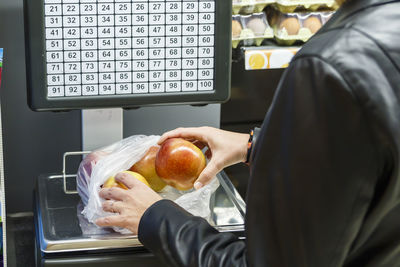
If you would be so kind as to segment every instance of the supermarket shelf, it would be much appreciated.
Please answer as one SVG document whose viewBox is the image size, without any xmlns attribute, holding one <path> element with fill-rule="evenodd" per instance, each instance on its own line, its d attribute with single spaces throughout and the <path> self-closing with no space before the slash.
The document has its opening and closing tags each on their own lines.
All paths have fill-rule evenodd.
<svg viewBox="0 0 400 267">
<path fill-rule="evenodd" d="M 287 47 L 279 46 L 261 46 L 257 47 L 243 47 L 241 48 L 244 55 L 245 69 L 248 70 L 256 70 L 275 69 L 279 69 L 286 68 L 296 53 L 300 50 L 301 46 L 291 46 Z"/>
</svg>

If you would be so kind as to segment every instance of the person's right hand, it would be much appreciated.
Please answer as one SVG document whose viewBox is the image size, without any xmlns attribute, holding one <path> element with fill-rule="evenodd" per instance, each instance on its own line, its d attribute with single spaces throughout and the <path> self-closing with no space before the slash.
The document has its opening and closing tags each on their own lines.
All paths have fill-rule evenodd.
<svg viewBox="0 0 400 267">
<path fill-rule="evenodd" d="M 212 178 L 224 168 L 237 163 L 246 161 L 247 153 L 247 145 L 249 138 L 249 134 L 245 134 L 226 131 L 210 127 L 200 127 L 198 128 L 180 128 L 164 133 L 158 142 L 160 145 L 169 138 L 182 138 L 193 142 L 201 148 L 207 146 L 206 156 L 210 160 L 206 167 L 199 176 L 194 185 L 195 189 L 199 189 L 210 182 Z"/>
</svg>

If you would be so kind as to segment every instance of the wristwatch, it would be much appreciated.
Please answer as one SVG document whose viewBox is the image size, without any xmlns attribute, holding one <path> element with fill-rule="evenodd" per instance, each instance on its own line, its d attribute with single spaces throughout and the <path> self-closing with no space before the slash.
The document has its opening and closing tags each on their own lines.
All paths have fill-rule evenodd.
<svg viewBox="0 0 400 267">
<path fill-rule="evenodd" d="M 252 159 L 252 157 L 253 147 L 254 147 L 257 140 L 257 138 L 260 132 L 261 128 L 257 127 L 256 127 L 250 131 L 250 136 L 249 138 L 247 148 L 248 146 L 246 159 L 245 163 L 248 165 L 249 165 Z"/>
</svg>

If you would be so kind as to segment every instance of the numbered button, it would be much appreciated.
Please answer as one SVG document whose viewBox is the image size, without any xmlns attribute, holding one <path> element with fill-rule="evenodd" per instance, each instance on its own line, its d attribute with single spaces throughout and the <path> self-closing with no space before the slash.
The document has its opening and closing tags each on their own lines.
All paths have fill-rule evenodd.
<svg viewBox="0 0 400 267">
<path fill-rule="evenodd" d="M 49 86 L 48 89 L 48 97 L 57 97 L 64 96 L 64 86 Z"/>
<path fill-rule="evenodd" d="M 117 84 L 116 87 L 116 94 L 132 94 L 132 84 L 130 83 L 125 83 L 123 84 Z"/>
<path fill-rule="evenodd" d="M 99 76 L 99 83 L 104 84 L 116 83 L 115 82 L 115 73 L 100 73 Z"/>
<path fill-rule="evenodd" d="M 134 94 L 140 94 L 147 93 L 149 92 L 148 83 L 133 83 L 132 92 Z"/>
<path fill-rule="evenodd" d="M 174 70 L 172 71 L 166 71 L 166 81 L 177 81 L 181 80 L 181 71 L 179 70 Z"/>
<path fill-rule="evenodd" d="M 177 92 L 181 91 L 181 83 L 179 82 L 166 82 L 166 92 Z"/>
<path fill-rule="evenodd" d="M 55 28 L 50 28 L 46 29 L 46 39 L 62 39 L 63 35 L 63 33 L 61 29 Z"/>
<path fill-rule="evenodd" d="M 97 61 L 98 57 L 98 51 L 94 50 L 90 50 L 92 51 L 82 51 L 81 54 L 82 61 Z"/>
<path fill-rule="evenodd" d="M 99 62 L 99 72 L 114 72 L 115 68 L 115 63 L 114 61 L 110 61 L 108 62 Z"/>
<path fill-rule="evenodd" d="M 99 93 L 99 86 L 97 85 L 84 85 L 82 88 L 82 95 L 89 96 L 94 95 L 98 95 Z"/>
<path fill-rule="evenodd" d="M 197 81 L 183 81 L 182 84 L 182 91 L 197 91 Z"/>
<path fill-rule="evenodd" d="M 160 93 L 165 91 L 165 83 L 163 82 L 154 82 L 149 84 L 149 89 L 150 93 Z"/>
<path fill-rule="evenodd" d="M 48 75 L 47 80 L 48 78 L 48 85 L 63 85 L 64 83 L 64 75 Z"/>
<path fill-rule="evenodd" d="M 64 16 L 63 19 L 63 27 L 79 27 L 80 25 L 80 17 L 78 16 Z"/>
<path fill-rule="evenodd" d="M 183 5 L 183 12 L 193 13 L 197 13 L 198 11 L 198 5 L 199 3 L 194 1 L 192 2 L 184 2 Z"/>
<path fill-rule="evenodd" d="M 200 47 L 199 50 L 199 57 L 213 57 L 214 55 L 214 48 L 212 47 Z"/>
<path fill-rule="evenodd" d="M 60 16 L 52 16 L 50 17 L 46 17 L 45 20 L 45 24 L 47 28 L 56 27 L 54 28 L 61 27 L 62 27 L 62 17 Z"/>
<path fill-rule="evenodd" d="M 214 23 L 215 19 L 215 14 L 213 13 L 200 13 L 199 16 L 199 23 L 203 24 L 204 23 Z"/>
<path fill-rule="evenodd" d="M 116 71 L 120 72 L 127 71 L 131 71 L 132 69 L 132 62 L 130 61 L 120 61 L 116 63 Z"/>
<path fill-rule="evenodd" d="M 61 15 L 62 13 L 62 8 L 61 4 L 47 5 L 46 3 L 45 8 L 45 15 L 48 16 L 54 16 Z"/>
<path fill-rule="evenodd" d="M 116 3 L 115 6 L 115 13 L 118 14 L 130 14 L 131 12 L 131 8 L 132 6 L 130 2 L 128 3 Z"/>
<path fill-rule="evenodd" d="M 157 2 L 153 3 L 149 3 L 149 13 L 164 13 L 165 11 L 165 2 Z"/>
<path fill-rule="evenodd" d="M 63 57 L 64 59 L 63 52 L 47 52 L 46 56 L 47 60 L 47 62 L 51 63 L 56 62 L 63 62 Z"/>
<path fill-rule="evenodd" d="M 144 14 L 148 13 L 148 3 L 133 3 L 132 6 L 133 12 L 131 13 L 137 14 L 139 13 Z"/>
<path fill-rule="evenodd" d="M 206 79 L 210 80 L 214 78 L 214 73 L 213 69 L 201 69 L 203 70 L 198 70 L 198 79 Z"/>
<path fill-rule="evenodd" d="M 148 72 L 134 72 L 133 75 L 133 82 L 147 82 L 148 80 Z"/>
<path fill-rule="evenodd" d="M 215 30 L 215 26 L 213 25 L 200 25 L 199 28 L 199 35 L 213 35 Z"/>
<path fill-rule="evenodd" d="M 208 2 L 200 2 L 199 5 L 200 3 L 199 11 L 202 12 L 214 12 L 215 10 L 215 2 L 211 1 L 206 1 Z"/>
<path fill-rule="evenodd" d="M 65 85 L 76 85 L 81 84 L 81 75 L 79 74 L 68 74 L 64 76 L 65 81 Z"/>
<path fill-rule="evenodd" d="M 64 65 L 64 69 L 65 73 L 80 73 L 81 71 L 81 64 L 79 63 L 65 63 Z"/>
<path fill-rule="evenodd" d="M 125 72 L 123 73 L 117 73 L 116 76 L 116 82 L 119 83 L 131 83 L 132 81 L 132 73 L 130 72 Z"/>
<path fill-rule="evenodd" d="M 80 40 L 78 39 L 74 40 L 64 40 L 64 50 L 80 50 Z"/>
<path fill-rule="evenodd" d="M 104 84 L 99 86 L 99 94 L 102 95 L 111 95 L 115 94 L 115 84 Z"/>
<path fill-rule="evenodd" d="M 85 73 L 93 73 L 98 72 L 98 63 L 92 62 L 82 62 L 81 69 L 82 67 L 82 72 Z"/>
<path fill-rule="evenodd" d="M 202 69 L 203 68 L 213 68 L 214 66 L 214 59 L 212 58 L 201 58 L 200 60 L 199 58 L 199 63 L 198 68 Z"/>
<path fill-rule="evenodd" d="M 81 4 L 80 7 L 80 13 L 86 15 L 90 14 L 91 15 L 97 14 L 97 5 L 95 4 L 84 3 L 86 4 Z"/>
<path fill-rule="evenodd" d="M 82 75 L 82 83 L 85 84 L 97 84 L 98 82 L 98 74 L 96 73 L 90 73 Z"/>
<path fill-rule="evenodd" d="M 47 73 L 50 74 L 62 74 L 64 70 L 64 68 L 63 63 L 54 63 L 50 64 L 47 64 Z"/>
<path fill-rule="evenodd" d="M 81 96 L 81 91 L 82 89 L 80 85 L 73 85 L 71 86 L 65 86 L 65 96 Z"/>
<path fill-rule="evenodd" d="M 63 44 L 61 40 L 47 40 L 46 43 L 46 47 L 47 51 L 52 51 L 63 50 Z"/>
<path fill-rule="evenodd" d="M 180 2 L 167 2 L 166 5 L 166 13 L 180 13 L 182 9 L 182 3 Z"/>
<path fill-rule="evenodd" d="M 210 91 L 214 90 L 213 85 L 213 80 L 205 80 L 203 81 L 199 81 L 198 84 L 198 90 L 201 91 Z"/>
<path fill-rule="evenodd" d="M 196 80 L 197 78 L 197 70 L 182 70 L 182 80 Z"/>
<path fill-rule="evenodd" d="M 66 51 L 68 52 L 64 52 L 64 61 L 67 62 L 76 62 L 81 60 L 80 53 L 79 51 Z"/>
</svg>

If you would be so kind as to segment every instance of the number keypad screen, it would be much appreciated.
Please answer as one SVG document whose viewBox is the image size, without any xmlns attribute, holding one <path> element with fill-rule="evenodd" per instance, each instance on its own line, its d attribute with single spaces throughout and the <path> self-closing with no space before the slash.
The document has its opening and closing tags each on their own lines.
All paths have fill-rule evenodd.
<svg viewBox="0 0 400 267">
<path fill-rule="evenodd" d="M 214 91 L 215 4 L 215 0 L 98 0 L 44 0 L 44 7 L 48 97 L 55 98 L 59 97 L 163 93 L 180 92 Z"/>
</svg>

